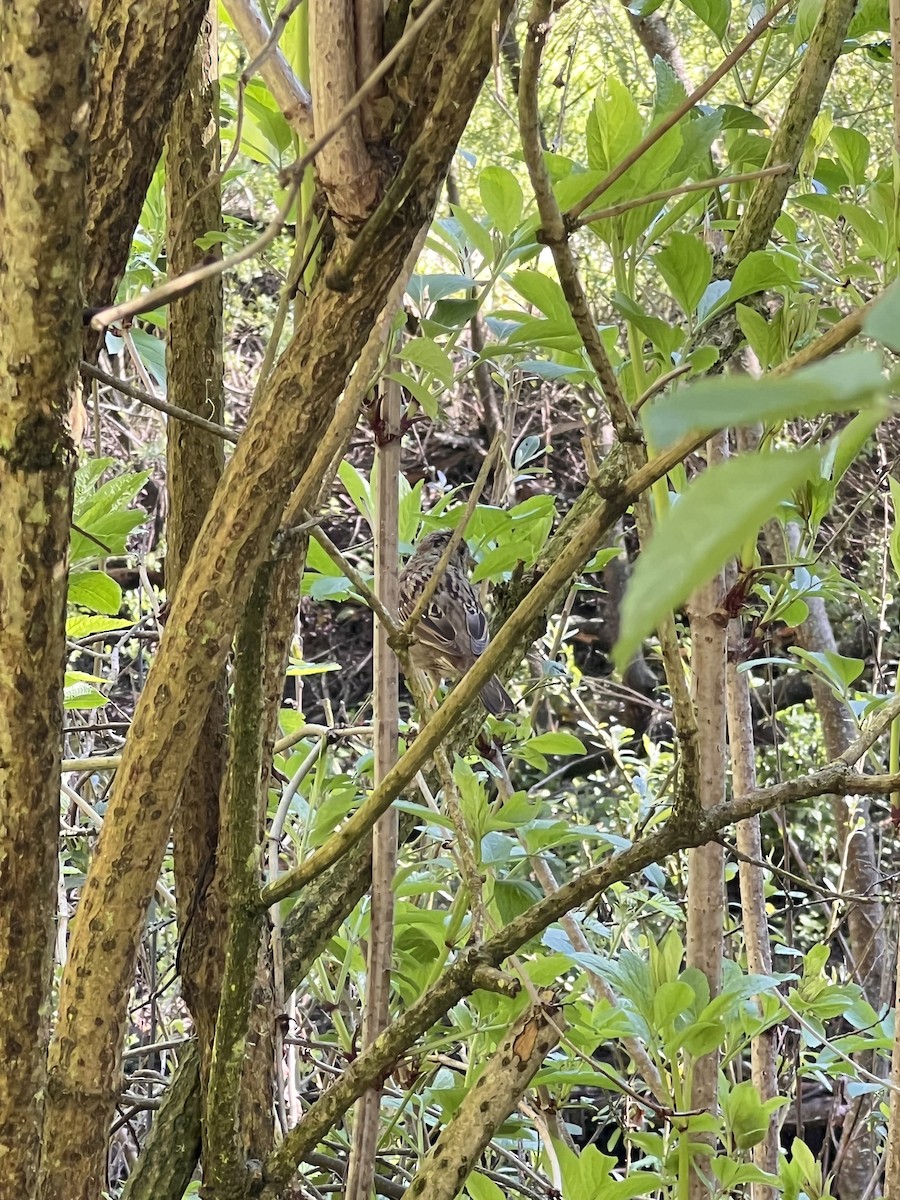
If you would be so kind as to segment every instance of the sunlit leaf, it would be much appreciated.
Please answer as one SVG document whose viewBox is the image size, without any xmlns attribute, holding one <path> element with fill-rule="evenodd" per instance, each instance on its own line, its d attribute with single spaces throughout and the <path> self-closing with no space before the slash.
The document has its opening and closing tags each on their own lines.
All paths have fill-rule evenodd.
<svg viewBox="0 0 900 1200">
<path fill-rule="evenodd" d="M 860 408 L 886 389 L 878 355 L 856 349 L 835 356 L 825 362 L 785 375 L 756 380 L 745 376 L 711 378 L 692 383 L 660 398 L 646 409 L 644 423 L 656 446 L 665 445 L 688 433 L 705 433 L 721 428 L 766 422 L 771 423 L 804 416 L 809 417 L 831 412 L 849 412 Z"/>
<path fill-rule="evenodd" d="M 730 558 L 734 557 L 799 484 L 819 471 L 820 455 L 815 448 L 794 453 L 782 452 L 737 458 L 709 469 L 691 482 L 660 523 L 649 544 L 638 559 L 622 605 L 620 637 L 613 651 L 618 669 L 625 669 L 643 639 L 651 634 L 665 615 L 679 607 L 697 588 L 709 580 Z"/>
</svg>

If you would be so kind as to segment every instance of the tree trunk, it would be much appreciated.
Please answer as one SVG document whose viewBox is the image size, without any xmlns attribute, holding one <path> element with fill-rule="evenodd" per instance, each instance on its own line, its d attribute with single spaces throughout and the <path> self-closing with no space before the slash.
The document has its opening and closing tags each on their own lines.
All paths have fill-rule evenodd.
<svg viewBox="0 0 900 1200">
<path fill-rule="evenodd" d="M 65 658 L 66 560 L 71 512 L 74 450 L 67 423 L 80 342 L 79 276 L 85 205 L 84 171 L 88 108 L 88 29 L 79 0 L 12 1 L 0 6 L 0 314 L 0 665 L 0 1046 L 0 1152 L 4 1195 L 33 1196 L 39 1164 L 42 1105 L 45 1092 L 58 868 L 59 778 L 62 744 L 62 693 Z"/>
</svg>

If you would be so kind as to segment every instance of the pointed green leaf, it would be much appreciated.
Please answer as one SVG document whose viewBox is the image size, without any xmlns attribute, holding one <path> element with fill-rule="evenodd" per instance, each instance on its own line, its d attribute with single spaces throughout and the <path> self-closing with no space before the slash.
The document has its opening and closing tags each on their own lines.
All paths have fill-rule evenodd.
<svg viewBox="0 0 900 1200">
<path fill-rule="evenodd" d="M 68 603 L 77 604 L 94 612 L 116 616 L 122 604 L 122 592 L 120 586 L 111 577 L 100 571 L 81 571 L 72 573 L 69 578 L 68 595 Z"/>
<path fill-rule="evenodd" d="M 782 452 L 737 458 L 710 469 L 691 482 L 658 527 L 646 550 L 640 555 L 623 601 L 620 637 L 613 651 L 618 669 L 625 669 L 643 639 L 652 633 L 665 615 L 681 606 L 696 589 L 710 579 L 733 556 L 803 481 L 818 473 L 820 462 L 819 450 L 811 449 L 794 453 Z"/>
<path fill-rule="evenodd" d="M 656 255 L 655 260 L 673 296 L 687 316 L 693 313 L 710 281 L 712 273 L 712 259 L 709 250 L 698 237 L 683 233 L 672 233 L 669 238 L 668 245 Z"/>
<path fill-rule="evenodd" d="M 509 236 L 515 229 L 521 219 L 524 201 L 522 189 L 514 174 L 503 166 L 490 166 L 481 172 L 479 179 L 479 188 L 482 202 L 489 217 L 493 224 L 502 234 Z"/>
<path fill-rule="evenodd" d="M 729 302 L 734 302 L 746 296 L 773 288 L 796 285 L 799 279 L 798 268 L 795 261 L 787 256 L 771 251 L 757 251 L 749 253 L 739 264 L 734 273 L 728 295 Z"/>
<path fill-rule="evenodd" d="M 481 254 L 484 261 L 489 263 L 493 261 L 494 254 L 493 245 L 490 232 L 465 210 L 461 206 L 451 205 L 451 210 L 461 229 L 465 243 L 470 250 L 476 250 Z"/>
<path fill-rule="evenodd" d="M 702 380 L 661 397 L 646 410 L 643 422 L 656 446 L 666 445 L 691 432 L 704 433 L 721 428 L 765 422 L 772 423 L 795 417 L 820 415 L 824 413 L 854 411 L 886 389 L 878 354 L 864 351 L 850 351 L 789 375 L 754 380 L 748 377 L 719 377 Z"/>
<path fill-rule="evenodd" d="M 864 320 L 863 329 L 866 334 L 900 354 L 900 284 L 895 283 L 875 305 Z"/>
<path fill-rule="evenodd" d="M 433 375 L 447 388 L 452 383 L 454 375 L 453 363 L 446 351 L 432 339 L 419 337 L 414 339 L 407 344 L 397 357 L 401 360 L 422 367 Z"/>
<path fill-rule="evenodd" d="M 686 7 L 706 25 L 721 40 L 726 33 L 731 13 L 731 7 L 730 0 L 682 0 Z"/>
</svg>

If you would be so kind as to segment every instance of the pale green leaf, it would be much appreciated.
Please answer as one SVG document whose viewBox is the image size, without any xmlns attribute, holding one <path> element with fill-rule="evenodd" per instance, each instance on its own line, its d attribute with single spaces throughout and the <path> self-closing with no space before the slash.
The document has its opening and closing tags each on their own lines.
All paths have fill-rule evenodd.
<svg viewBox="0 0 900 1200">
<path fill-rule="evenodd" d="M 454 375 L 453 363 L 446 351 L 431 339 L 419 337 L 412 340 L 405 346 L 398 356 L 400 360 L 422 367 L 430 373 L 447 388 L 452 383 Z"/>
<path fill-rule="evenodd" d="M 730 0 L 682 0 L 686 7 L 716 34 L 717 38 L 722 39 L 726 33 L 731 13 L 731 5 Z"/>
<path fill-rule="evenodd" d="M 712 272 L 712 259 L 709 250 L 698 237 L 677 232 L 670 235 L 667 246 L 656 255 L 655 261 L 673 296 L 686 315 L 693 313 L 710 281 Z"/>
<path fill-rule="evenodd" d="M 120 586 L 111 577 L 100 571 L 77 571 L 70 574 L 68 590 L 68 602 L 88 609 L 94 612 L 114 616 L 118 613 L 122 603 L 122 592 Z"/>
<path fill-rule="evenodd" d="M 643 639 L 653 632 L 665 615 L 680 607 L 696 589 L 714 576 L 746 543 L 798 485 L 819 472 L 820 456 L 815 448 L 794 453 L 782 452 L 737 458 L 709 469 L 693 481 L 659 524 L 655 534 L 637 562 L 623 602 L 620 637 L 613 651 L 618 669 L 624 670 Z"/>
<path fill-rule="evenodd" d="M 864 320 L 863 329 L 866 334 L 885 345 L 895 352 L 900 354 L 900 284 L 895 283 L 875 305 Z"/>
<path fill-rule="evenodd" d="M 489 166 L 482 171 L 479 177 L 479 191 L 486 211 L 493 224 L 502 234 L 509 236 L 515 229 L 521 219 L 524 201 L 522 189 L 514 174 L 503 166 Z"/>
<path fill-rule="evenodd" d="M 667 445 L 685 434 L 710 432 L 717 429 L 765 422 L 771 423 L 797 417 L 810 417 L 831 412 L 847 412 L 860 408 L 886 388 L 878 355 L 855 349 L 835 356 L 827 361 L 787 375 L 756 380 L 748 377 L 719 377 L 704 379 L 661 397 L 645 411 L 644 422 L 655 446 Z"/>
</svg>

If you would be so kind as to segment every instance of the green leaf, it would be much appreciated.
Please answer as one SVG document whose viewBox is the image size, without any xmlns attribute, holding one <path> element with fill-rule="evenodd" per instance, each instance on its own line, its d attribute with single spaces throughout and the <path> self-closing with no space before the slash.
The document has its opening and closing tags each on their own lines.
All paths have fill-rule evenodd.
<svg viewBox="0 0 900 1200">
<path fill-rule="evenodd" d="M 857 204 L 846 203 L 841 205 L 840 214 L 852 227 L 860 239 L 862 250 L 870 250 L 884 260 L 891 254 L 890 233 L 872 214 Z"/>
<path fill-rule="evenodd" d="M 624 318 L 636 327 L 663 355 L 670 357 L 681 348 L 684 340 L 684 334 L 679 328 L 647 312 L 628 296 L 617 290 L 612 296 L 612 303 Z"/>
<path fill-rule="evenodd" d="M 488 551 L 474 569 L 471 578 L 473 583 L 478 583 L 485 579 L 500 579 L 525 558 L 524 548 L 518 541 L 502 545 Z"/>
<path fill-rule="evenodd" d="M 900 582 L 900 484 L 890 475 L 889 480 L 891 498 L 894 512 L 894 523 L 889 542 L 889 548 L 892 565 L 897 579 Z"/>
<path fill-rule="evenodd" d="M 98 571 L 75 571 L 70 574 L 68 590 L 68 602 L 88 609 L 94 612 L 116 616 L 122 605 L 122 591 L 118 583 L 105 573 Z M 131 624 L 125 620 L 124 625 Z"/>
<path fill-rule="evenodd" d="M 481 1174 L 476 1169 L 468 1178 L 466 1182 L 466 1191 L 472 1200 L 504 1200 L 505 1194 L 494 1181 Z"/>
<path fill-rule="evenodd" d="M 865 184 L 870 152 L 869 142 L 865 136 L 854 128 L 835 127 L 831 132 L 830 139 L 836 150 L 840 164 L 844 169 L 851 184 L 859 186 Z"/>
<path fill-rule="evenodd" d="M 598 88 L 594 104 L 588 117 L 586 133 L 588 165 L 592 170 L 606 173 L 623 159 L 641 140 L 643 133 L 643 125 L 639 111 L 630 89 L 615 76 L 609 76 Z M 606 196 L 603 204 L 614 202 Z"/>
<path fill-rule="evenodd" d="M 785 1098 L 777 1097 L 763 1104 L 755 1085 L 750 1081 L 744 1081 L 731 1088 L 725 1096 L 723 1110 L 727 1124 L 731 1131 L 736 1145 L 739 1149 L 746 1150 L 761 1142 L 766 1136 L 771 1111 L 788 1103 Z"/>
<path fill-rule="evenodd" d="M 895 283 L 873 307 L 864 320 L 863 331 L 868 335 L 888 347 L 896 353 L 900 353 L 900 283 Z"/>
<path fill-rule="evenodd" d="M 446 351 L 430 338 L 418 337 L 409 342 L 397 357 L 401 360 L 421 367 L 428 371 L 447 388 L 452 384 L 454 376 L 454 367 L 452 361 Z"/>
<path fill-rule="evenodd" d="M 503 166 L 489 166 L 480 173 L 479 180 L 479 191 L 486 211 L 493 224 L 502 234 L 509 236 L 518 225 L 522 215 L 524 200 L 522 190 L 514 174 Z"/>
<path fill-rule="evenodd" d="M 726 1029 L 721 1022 L 698 1021 L 692 1024 L 682 1031 L 677 1040 L 679 1046 L 694 1058 L 698 1058 L 710 1053 L 721 1045 L 726 1035 Z"/>
<path fill-rule="evenodd" d="M 561 732 L 542 734 L 528 739 L 527 746 L 545 755 L 564 755 L 586 754 L 586 749 L 582 741 L 573 734 Z"/>
<path fill-rule="evenodd" d="M 682 0 L 685 6 L 709 28 L 716 34 L 717 38 L 721 41 L 726 34 L 731 12 L 730 0 Z"/>
<path fill-rule="evenodd" d="M 361 472 L 347 460 L 343 459 L 340 464 L 338 470 L 338 475 L 340 479 L 358 512 L 371 524 L 373 509 L 371 491 L 369 482 Z"/>
<path fill-rule="evenodd" d="M 670 235 L 668 245 L 656 255 L 655 261 L 667 284 L 672 295 L 687 316 L 692 314 L 710 281 L 712 272 L 712 259 L 709 250 L 698 237 L 677 232 Z"/>
<path fill-rule="evenodd" d="M 773 288 L 785 286 L 793 287 L 799 282 L 798 268 L 795 261 L 786 255 L 773 251 L 754 251 L 747 255 L 737 266 L 728 293 L 728 302 L 732 303 L 746 296 Z"/>
<path fill-rule="evenodd" d="M 672 1028 L 679 1017 L 693 1009 L 695 997 L 693 990 L 688 984 L 679 980 L 670 980 L 660 984 L 653 998 L 653 1013 L 654 1023 L 661 1029 Z"/>
<path fill-rule="evenodd" d="M 790 647 L 789 652 L 814 667 L 840 695 L 845 696 L 850 686 L 862 673 L 865 667 L 865 661 L 855 658 L 847 657 L 831 651 L 812 652 L 798 647 Z"/>
<path fill-rule="evenodd" d="M 709 469 L 692 481 L 664 518 L 635 566 L 622 606 L 621 633 L 613 652 L 616 666 L 623 671 L 645 637 L 651 634 L 665 615 L 679 607 L 695 589 L 706 582 L 739 551 L 798 485 L 819 472 L 820 458 L 818 450 L 810 449 L 794 453 L 782 452 L 737 458 Z"/>
<path fill-rule="evenodd" d="M 411 277 L 405 291 L 420 308 L 424 309 L 449 296 L 464 292 L 468 293 L 476 285 L 476 281 L 469 276 L 459 273 L 436 273 L 432 274 L 416 274 Z"/>
<path fill-rule="evenodd" d="M 510 281 L 512 287 L 531 305 L 539 310 L 545 317 L 557 320 L 574 326 L 574 319 L 560 284 L 556 280 L 537 270 L 523 270 L 517 272 Z"/>
<path fill-rule="evenodd" d="M 64 708 L 68 710 L 90 709 L 104 706 L 107 702 L 107 697 L 98 691 L 94 684 L 105 682 L 102 678 L 80 672 L 66 671 L 64 682 Z"/>
<path fill-rule="evenodd" d="M 478 251 L 486 263 L 492 263 L 494 256 L 494 250 L 490 232 L 465 210 L 461 206 L 451 205 L 451 210 L 461 229 L 465 242 L 469 249 Z"/>
<path fill-rule="evenodd" d="M 167 380 L 166 367 L 166 346 L 165 341 L 141 328 L 135 326 L 131 330 L 131 337 L 138 356 L 149 373 L 153 375 L 158 383 L 165 389 Z"/>
<path fill-rule="evenodd" d="M 105 616 L 90 615 L 77 613 L 66 617 L 66 637 L 76 640 L 98 633 L 117 631 L 131 626 L 135 623 L 129 619 L 112 618 Z"/>
<path fill-rule="evenodd" d="M 418 402 L 428 417 L 433 420 L 437 420 L 439 413 L 437 396 L 432 393 L 428 384 L 417 379 L 408 372 L 399 371 L 387 374 L 387 378 L 397 382 Z"/>
<path fill-rule="evenodd" d="M 742 332 L 764 370 L 771 364 L 771 331 L 768 321 L 758 312 L 751 307 L 738 303 L 736 307 L 736 316 Z"/>
<path fill-rule="evenodd" d="M 799 0 L 795 12 L 795 18 L 793 36 L 795 48 L 807 43 L 818 20 L 823 6 L 823 0 Z"/>
<path fill-rule="evenodd" d="M 691 432 L 700 434 L 722 428 L 765 422 L 772 423 L 796 417 L 851 411 L 859 408 L 886 389 L 878 354 L 855 350 L 837 355 L 822 363 L 779 377 L 768 376 L 760 381 L 745 377 L 717 377 L 699 381 L 661 397 L 646 410 L 644 423 L 655 446 L 666 445 Z"/>
</svg>

